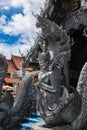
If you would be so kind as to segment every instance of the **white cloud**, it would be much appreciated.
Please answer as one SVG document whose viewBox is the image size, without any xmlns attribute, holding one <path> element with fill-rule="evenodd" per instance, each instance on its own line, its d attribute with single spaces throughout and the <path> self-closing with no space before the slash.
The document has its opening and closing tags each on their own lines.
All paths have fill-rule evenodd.
<svg viewBox="0 0 87 130">
<path fill-rule="evenodd" d="M 11 5 L 16 8 L 21 7 L 23 7 L 23 12 L 26 16 L 26 14 L 30 14 L 31 5 L 30 4 L 28 1 L 29 0 L 18 0 L 20 1 L 16 0 L 12 0 Z"/>
<path fill-rule="evenodd" d="M 21 5 L 24 9 L 24 14 L 30 14 L 31 12 L 29 11 L 35 11 L 33 12 L 38 13 L 40 11 L 40 7 L 42 7 L 45 0 L 12 0 L 11 2 L 11 6 L 16 7 L 14 8 L 21 7 Z"/>
<path fill-rule="evenodd" d="M 17 43 L 19 43 L 30 44 L 31 46 L 34 45 L 35 41 L 34 39 L 29 37 L 30 36 L 22 35 L 21 36 L 18 41 Z"/>
<path fill-rule="evenodd" d="M 30 17 L 27 15 L 23 16 L 22 14 L 15 14 L 17 15 L 13 15 L 11 21 L 9 22 L 8 23 L 6 26 L 3 26 L 3 32 L 10 35 L 14 35 L 25 34 L 30 36 L 31 38 L 32 34 L 35 34 L 36 33 L 35 20 L 34 18 Z"/>
<path fill-rule="evenodd" d="M 40 12 L 40 7 L 43 7 L 43 1 L 45 0 L 3 0 L 3 2 L 0 1 L 0 7 L 5 9 L 9 9 L 11 7 L 17 8 L 21 8 L 22 6 L 23 10 L 23 14 L 19 13 L 21 14 L 16 14 L 12 16 L 10 20 L 7 23 L 6 18 L 7 18 L 4 14 L 1 18 L 0 16 L 0 30 L 4 32 L 3 33 L 10 35 L 12 35 L 16 36 L 20 34 L 21 34 L 21 36 L 19 40 L 18 40 L 16 45 L 7 46 L 6 48 L 5 44 L 1 43 L 0 44 L 0 48 L 2 48 L 3 53 L 9 57 L 10 53 L 10 49 L 12 52 L 12 53 L 20 55 L 19 54 L 19 50 L 17 49 L 23 50 L 21 51 L 25 52 L 27 48 L 28 48 L 35 43 L 34 42 L 32 39 L 35 39 L 37 34 L 37 30 L 35 24 L 36 24 L 36 20 L 32 14 L 32 10 L 35 14 Z M 20 43 L 25 43 L 24 45 L 20 45 Z M 4 47 L 4 51 L 3 49 Z M 15 51 L 16 49 L 16 53 Z"/>
<path fill-rule="evenodd" d="M 0 53 L 4 55 L 4 57 L 5 55 L 7 59 L 10 59 L 11 58 L 11 54 L 18 56 L 20 56 L 20 54 L 19 49 L 23 55 L 26 55 L 28 49 L 29 50 L 31 46 L 31 44 L 22 44 L 24 45 L 20 44 L 15 44 L 17 45 L 14 44 L 10 46 L 11 45 L 7 45 L 3 43 L 0 43 Z M 4 49 L 3 50 L 3 48 L 4 48 Z"/>
<path fill-rule="evenodd" d="M 9 7 L 7 6 L 5 6 L 1 9 L 8 10 L 9 10 Z"/>
<path fill-rule="evenodd" d="M 16 14 L 12 16 L 10 21 L 8 21 L 8 23 L 0 28 L 1 30 L 2 28 L 3 33 L 11 35 L 15 35 L 24 34 L 29 35 L 29 37 L 33 37 L 32 36 L 34 37 L 34 35 L 37 31 L 35 24 L 36 24 L 36 19 L 32 14 L 32 10 L 34 13 L 38 13 L 40 9 L 41 5 L 42 7 L 43 2 L 39 0 L 33 1 L 27 0 L 23 1 L 25 0 L 18 0 L 20 1 L 16 0 L 12 0 L 10 4 L 10 6 L 16 7 L 14 8 L 21 7 L 22 5 L 24 14 L 25 15 L 21 14 Z"/>
<path fill-rule="evenodd" d="M 16 7 L 16 8 L 24 5 L 22 4 L 25 4 L 26 0 L 11 0 L 11 6 Z"/>
<path fill-rule="evenodd" d="M 6 24 L 6 16 L 4 15 L 3 14 L 0 18 L 0 25 L 2 25 Z"/>
<path fill-rule="evenodd" d="M 10 1 L 12 0 L 0 0 L 0 6 L 1 8 L 7 6 L 11 5 L 10 4 Z"/>
</svg>

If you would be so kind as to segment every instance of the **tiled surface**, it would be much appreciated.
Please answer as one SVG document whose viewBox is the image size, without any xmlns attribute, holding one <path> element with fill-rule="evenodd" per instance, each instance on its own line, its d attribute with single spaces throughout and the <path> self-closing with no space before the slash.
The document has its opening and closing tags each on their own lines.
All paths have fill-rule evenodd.
<svg viewBox="0 0 87 130">
<path fill-rule="evenodd" d="M 40 115 L 35 113 L 31 113 L 33 114 L 28 118 L 25 119 L 23 123 L 19 124 L 17 128 L 13 129 L 16 130 L 30 130 L 31 126 L 35 123 L 42 121 L 42 119 Z"/>
</svg>

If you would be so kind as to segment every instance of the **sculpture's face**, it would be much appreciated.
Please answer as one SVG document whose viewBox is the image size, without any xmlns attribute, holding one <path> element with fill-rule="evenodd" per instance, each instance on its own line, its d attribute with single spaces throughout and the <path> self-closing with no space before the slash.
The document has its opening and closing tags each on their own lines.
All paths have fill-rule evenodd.
<svg viewBox="0 0 87 130">
<path fill-rule="evenodd" d="M 43 52 L 39 52 L 38 59 L 39 57 L 39 61 L 40 69 L 43 70 L 47 69 L 49 65 L 49 56 L 47 43 L 43 40 L 42 44 L 41 42 L 40 44 L 42 51 Z"/>
</svg>

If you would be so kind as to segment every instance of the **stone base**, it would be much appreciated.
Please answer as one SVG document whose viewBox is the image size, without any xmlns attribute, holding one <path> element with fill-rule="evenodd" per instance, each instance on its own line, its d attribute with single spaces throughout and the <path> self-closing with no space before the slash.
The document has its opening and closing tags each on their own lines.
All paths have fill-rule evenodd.
<svg viewBox="0 0 87 130">
<path fill-rule="evenodd" d="M 45 122 L 41 122 L 34 124 L 31 128 L 31 130 L 73 130 L 70 125 L 61 126 L 55 127 L 50 127 L 46 126 Z"/>
</svg>

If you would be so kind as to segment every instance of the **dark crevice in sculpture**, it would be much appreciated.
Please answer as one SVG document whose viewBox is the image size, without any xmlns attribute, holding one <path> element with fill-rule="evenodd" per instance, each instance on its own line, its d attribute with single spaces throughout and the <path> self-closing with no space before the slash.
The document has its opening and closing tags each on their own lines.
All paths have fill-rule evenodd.
<svg viewBox="0 0 87 130">
<path fill-rule="evenodd" d="M 80 74 L 82 68 L 84 64 L 87 60 L 87 54 L 86 56 L 87 50 L 87 33 L 86 26 L 83 24 L 81 24 L 77 27 L 79 28 L 71 28 L 68 33 L 69 37 L 70 36 L 71 52 L 71 59 L 69 63 L 70 77 L 70 84 L 76 88 L 77 82 L 78 82 L 78 78 Z"/>
<path fill-rule="evenodd" d="M 48 5 L 45 10 L 44 13 L 45 17 L 48 17 L 46 18 L 54 22 L 55 20 L 55 24 L 56 22 L 59 26 L 60 25 L 64 24 L 67 19 L 68 19 L 68 15 L 73 11 L 77 10 L 80 6 L 80 1 L 78 0 L 49 0 L 47 4 Z"/>
</svg>

